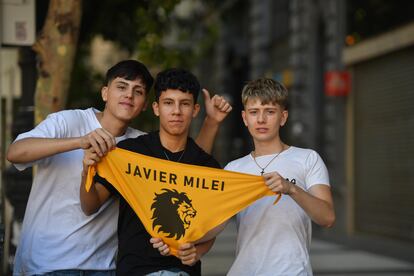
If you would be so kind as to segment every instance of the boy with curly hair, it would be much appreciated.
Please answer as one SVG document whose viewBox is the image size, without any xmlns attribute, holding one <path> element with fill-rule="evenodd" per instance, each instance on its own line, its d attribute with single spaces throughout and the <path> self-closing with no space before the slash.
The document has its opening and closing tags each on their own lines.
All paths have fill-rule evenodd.
<svg viewBox="0 0 414 276">
<path fill-rule="evenodd" d="M 202 150 L 188 135 L 192 119 L 197 116 L 200 106 L 196 103 L 200 89 L 200 85 L 196 77 L 188 71 L 181 69 L 169 69 L 158 73 L 155 83 L 155 101 L 152 106 L 155 115 L 159 117 L 159 130 L 136 138 L 122 141 L 117 146 L 124 149 L 150 156 L 177 162 L 218 168 L 219 164 L 213 157 Z M 195 246 L 188 244 L 183 244 L 184 255 L 180 259 L 173 256 L 164 256 L 150 242 L 151 237 L 140 220 L 124 198 L 120 197 L 120 214 L 118 222 L 118 231 L 119 249 L 117 259 L 117 275 L 179 275 L 183 276 L 192 275 L 200 275 L 201 271 L 200 257 L 213 245 L 213 239 Z M 114 195 L 120 195 L 106 179 L 96 175 L 92 186 L 89 192 L 85 192 L 85 176 L 81 185 L 81 196 L 82 210 L 88 215 L 94 214 Z M 92 150 L 85 152 L 84 163 L 84 174 L 86 174 L 88 167 L 100 161 L 100 156 Z M 223 119 L 231 109 L 230 104 L 226 103 L 221 107 Z"/>
</svg>

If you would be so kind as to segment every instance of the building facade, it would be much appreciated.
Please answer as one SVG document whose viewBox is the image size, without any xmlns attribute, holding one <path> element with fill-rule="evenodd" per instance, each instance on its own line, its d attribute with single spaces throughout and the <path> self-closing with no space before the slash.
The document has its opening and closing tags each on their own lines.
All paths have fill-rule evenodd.
<svg viewBox="0 0 414 276">
<path fill-rule="evenodd" d="M 355 237 L 366 236 L 414 248 L 414 201 L 410 199 L 414 194 L 414 177 L 412 168 L 414 164 L 414 142 L 412 130 L 414 119 L 414 112 L 410 105 L 413 101 L 414 93 L 413 77 L 414 55 L 412 25 L 414 18 L 407 17 L 409 23 L 390 22 L 388 29 L 379 30 L 369 37 L 347 45 L 349 28 L 347 23 L 354 14 L 361 14 L 369 1 L 350 1 L 337 0 L 329 1 L 271 0 L 257 1 L 240 0 L 236 1 L 225 1 L 226 5 L 220 11 L 220 35 L 214 52 L 215 60 L 214 74 L 208 77 L 218 91 L 225 91 L 233 102 L 235 109 L 221 135 L 226 144 L 218 148 L 223 160 L 230 160 L 246 154 L 253 149 L 240 118 L 241 107 L 240 92 L 246 80 L 266 76 L 282 81 L 289 89 L 291 97 L 288 125 L 282 131 L 282 136 L 288 143 L 317 150 L 328 166 L 337 214 L 337 222 L 335 228 L 327 230 L 315 228 L 317 235 L 335 238 L 344 237 L 348 240 Z M 327 75 L 339 73 L 348 77 L 343 79 L 345 90 L 340 93 L 329 92 Z M 392 6 L 383 6 L 391 14 L 398 16 Z M 368 18 L 366 26 L 377 24 Z"/>
</svg>

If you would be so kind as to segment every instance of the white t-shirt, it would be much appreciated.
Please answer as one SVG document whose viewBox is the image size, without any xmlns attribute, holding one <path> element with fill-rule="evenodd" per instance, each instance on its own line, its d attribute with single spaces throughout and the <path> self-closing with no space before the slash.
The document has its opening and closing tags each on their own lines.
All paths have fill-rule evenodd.
<svg viewBox="0 0 414 276">
<path fill-rule="evenodd" d="M 282 195 L 281 200 L 274 206 L 275 197 L 271 196 L 265 197 L 255 202 L 237 215 L 237 227 L 238 231 L 236 253 L 236 258 L 228 274 L 232 276 L 284 275 L 288 276 L 301 275 L 312 275 L 312 270 L 309 258 L 309 249 L 311 238 L 311 220 L 301 207 L 288 195 Z M 315 184 L 322 184 L 329 185 L 329 176 L 325 165 L 320 157 L 315 151 L 308 149 L 303 149 L 291 146 L 272 161 L 266 169 L 265 173 L 276 171 L 283 177 L 288 179 L 306 191 Z M 251 154 L 231 162 L 224 168 L 227 170 L 260 175 L 261 170 L 255 163 Z M 255 158 L 261 167 L 265 167 L 275 155 L 266 155 Z"/>
<path fill-rule="evenodd" d="M 114 204 L 113 200 L 109 200 L 97 213 L 91 216 L 85 216 L 81 209 L 79 193 L 81 178 L 83 150 L 78 149 L 42 159 L 32 163 L 14 165 L 20 170 L 37 164 L 37 170 L 33 182 L 23 222 L 21 235 L 15 258 L 13 275 L 24 275 L 41 274 L 52 271 L 65 269 L 106 270 L 115 269 L 115 257 L 118 243 L 116 234 L 118 213 L 118 204 Z M 51 114 L 33 130 L 19 135 L 15 141 L 31 137 L 56 138 L 80 137 L 96 129 L 102 127 L 96 117 L 97 110 L 91 108 L 84 110 L 68 110 Z M 143 132 L 130 128 L 128 128 L 124 136 L 116 138 L 117 142 L 143 134 Z"/>
</svg>

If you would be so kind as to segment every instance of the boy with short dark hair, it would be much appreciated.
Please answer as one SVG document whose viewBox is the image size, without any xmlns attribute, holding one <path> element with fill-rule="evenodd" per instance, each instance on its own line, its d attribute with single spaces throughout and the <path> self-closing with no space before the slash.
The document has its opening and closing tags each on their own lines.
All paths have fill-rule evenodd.
<svg viewBox="0 0 414 276">
<path fill-rule="evenodd" d="M 219 167 L 217 161 L 211 156 L 202 150 L 189 136 L 189 130 L 192 119 L 198 114 L 200 106 L 196 102 L 200 89 L 200 85 L 196 77 L 189 72 L 181 69 L 169 69 L 158 73 L 155 84 L 156 101 L 152 105 L 154 114 L 159 117 L 159 131 L 150 133 L 136 138 L 122 141 L 117 146 L 124 149 L 154 157 L 182 163 L 214 167 Z M 124 199 L 120 196 L 120 213 L 118 227 L 119 248 L 117 260 L 117 275 L 200 275 L 200 261 L 192 266 L 184 265 L 181 259 L 171 256 L 162 256 L 150 243 L 151 236 L 146 231 L 144 226 L 133 210 Z M 118 195 L 118 193 L 107 180 L 96 175 L 94 179 L 95 183 L 87 193 L 84 189 L 85 179 L 83 179 L 81 186 L 81 201 L 83 211 L 87 214 L 93 214 L 113 195 Z M 84 173 L 86 173 L 89 166 L 94 164 L 100 160 L 99 156 L 92 151 L 86 151 L 84 161 Z M 213 241 L 209 241 L 197 246 L 210 248 Z M 224 110 L 228 111 L 232 108 L 228 105 Z M 200 258 L 199 254 L 196 258 Z"/>
<path fill-rule="evenodd" d="M 105 85 L 100 92 L 106 104 L 103 112 L 91 108 L 83 110 L 66 110 L 51 114 L 31 131 L 19 135 L 8 150 L 7 159 L 21 170 L 34 165 L 38 165 L 36 174 L 34 178 L 25 215 L 20 239 L 15 258 L 14 275 L 54 275 L 60 273 L 67 275 L 114 275 L 115 258 L 117 250 L 116 227 L 118 212 L 117 204 L 105 204 L 94 216 L 86 217 L 81 210 L 79 196 L 79 185 L 81 180 L 83 149 L 93 148 L 97 155 L 102 156 L 119 141 L 129 138 L 134 138 L 145 133 L 127 126 L 146 106 L 146 97 L 152 87 L 153 79 L 146 66 L 136 60 L 126 60 L 118 63 L 108 70 Z M 206 121 L 208 135 L 202 135 L 204 148 L 210 148 L 220 121 L 228 114 L 223 109 L 227 103 L 218 96 L 209 99 L 207 94 L 206 106 L 208 117 Z"/>
</svg>

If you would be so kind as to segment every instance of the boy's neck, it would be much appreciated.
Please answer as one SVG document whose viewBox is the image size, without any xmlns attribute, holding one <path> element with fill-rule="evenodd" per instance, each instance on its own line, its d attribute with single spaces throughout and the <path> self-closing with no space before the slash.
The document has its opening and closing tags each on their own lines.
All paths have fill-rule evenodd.
<svg viewBox="0 0 414 276">
<path fill-rule="evenodd" d="M 178 136 L 172 135 L 168 133 L 162 129 L 160 129 L 159 136 L 160 134 L 160 139 L 162 146 L 171 152 L 177 152 L 182 151 L 185 149 L 187 141 L 188 135 L 188 133 L 183 134 Z"/>
<path fill-rule="evenodd" d="M 279 139 L 275 140 L 267 141 L 254 141 L 255 150 L 254 151 L 254 156 L 256 157 L 265 155 L 276 154 L 281 152 L 289 148 L 289 146 L 285 144 Z"/>
<path fill-rule="evenodd" d="M 106 115 L 105 116 L 105 112 L 101 112 L 96 114 L 96 116 L 102 127 L 103 128 L 108 131 L 115 137 L 122 136 L 125 132 L 129 125 L 124 122 L 117 120 L 115 120 Z"/>
</svg>

